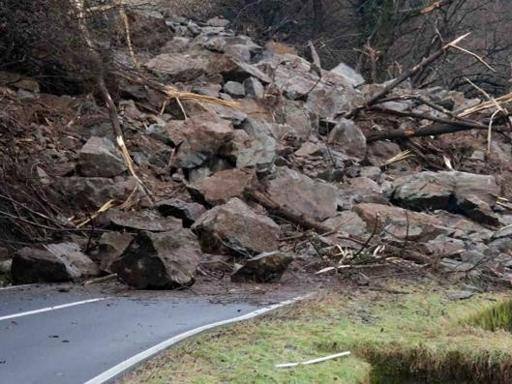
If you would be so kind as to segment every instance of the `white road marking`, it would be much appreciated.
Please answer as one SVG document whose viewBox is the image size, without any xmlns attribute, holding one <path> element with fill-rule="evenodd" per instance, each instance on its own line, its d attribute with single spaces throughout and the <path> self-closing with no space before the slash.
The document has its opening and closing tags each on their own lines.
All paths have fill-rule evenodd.
<svg viewBox="0 0 512 384">
<path fill-rule="evenodd" d="M 23 285 L 15 285 L 3 287 L 0 287 L 0 291 L 5 290 L 21 289 L 26 288 L 37 285 L 35 284 L 25 284 Z"/>
<path fill-rule="evenodd" d="M 84 384 L 104 384 L 116 377 L 125 371 L 172 346 L 190 337 L 211 329 L 233 323 L 251 319 L 277 309 L 298 302 L 312 295 L 306 295 L 289 300 L 256 310 L 247 314 L 205 325 L 185 332 L 170 338 L 144 351 L 137 354 L 113 367 L 88 381 Z"/>
<path fill-rule="evenodd" d="M 63 309 L 80 305 L 97 302 L 102 301 L 108 299 L 108 296 L 103 298 L 98 298 L 69 303 L 60 305 L 43 308 L 14 314 L 4 316 L 0 317 L 0 321 L 16 318 L 32 315 L 43 313 L 51 311 Z"/>
</svg>

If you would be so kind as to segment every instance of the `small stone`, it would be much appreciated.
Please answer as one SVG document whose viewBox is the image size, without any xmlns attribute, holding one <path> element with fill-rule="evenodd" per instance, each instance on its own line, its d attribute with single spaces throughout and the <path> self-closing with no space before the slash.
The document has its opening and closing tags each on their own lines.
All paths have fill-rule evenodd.
<svg viewBox="0 0 512 384">
<path fill-rule="evenodd" d="M 80 151 L 79 158 L 79 168 L 81 176 L 92 177 L 113 177 L 122 173 L 126 170 L 126 166 L 119 153 L 110 139 L 103 137 L 98 137 L 92 136 L 87 142 Z"/>
<path fill-rule="evenodd" d="M 245 80 L 243 84 L 245 89 L 245 92 L 246 96 L 251 97 L 258 99 L 260 99 L 264 98 L 265 94 L 265 89 L 261 82 L 257 79 L 253 77 L 249 77 L 249 78 Z"/>
<path fill-rule="evenodd" d="M 163 200 L 156 203 L 155 207 L 159 212 L 162 216 L 166 217 L 171 216 L 181 219 L 183 226 L 187 228 L 191 226 L 206 210 L 206 209 L 202 204 L 186 202 L 178 199 L 170 199 L 168 200 Z"/>
<path fill-rule="evenodd" d="M 245 97 L 245 89 L 244 85 L 238 82 L 233 81 L 229 81 L 224 84 L 223 90 L 227 93 L 235 98 L 241 98 Z"/>
<path fill-rule="evenodd" d="M 181 220 L 171 217 L 162 217 L 158 212 L 153 210 L 131 211 L 110 210 L 107 215 L 109 220 L 113 226 L 138 231 L 142 230 L 147 231 L 160 232 L 171 231 L 182 227 Z"/>
</svg>

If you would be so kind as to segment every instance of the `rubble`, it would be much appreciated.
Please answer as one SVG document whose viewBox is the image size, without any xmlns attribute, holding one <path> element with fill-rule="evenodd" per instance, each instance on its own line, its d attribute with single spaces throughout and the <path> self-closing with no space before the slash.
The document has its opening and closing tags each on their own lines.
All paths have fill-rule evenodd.
<svg viewBox="0 0 512 384">
<path fill-rule="evenodd" d="M 47 247 L 17 247 L 11 270 L 15 282 L 75 280 L 102 272 L 117 273 L 122 281 L 139 289 L 172 289 L 193 285 L 202 261 L 217 260 L 215 265 L 234 282 L 277 282 L 294 259 L 301 271 L 310 272 L 311 266 L 332 267 L 332 260 L 363 266 L 374 260 L 381 264 L 396 257 L 414 267 L 460 272 L 491 281 L 507 281 L 512 265 L 512 186 L 510 144 L 497 128 L 487 151 L 487 123 L 469 134 L 460 118 L 438 127 L 436 119 L 449 119 L 455 110 L 479 104 L 459 93 L 436 88 L 416 90 L 403 83 L 367 84 L 362 76 L 343 62 L 331 70 L 316 68 L 292 49 L 277 49 L 275 42 L 263 46 L 228 29 L 229 21 L 218 17 L 199 23 L 159 12 L 133 15 L 134 46 L 144 46 L 143 35 L 154 28 L 148 50 L 136 52 L 144 78 L 125 72 L 118 78 L 119 94 L 115 95 L 127 148 L 134 162 L 134 177 L 118 150 L 107 111 L 88 98 L 46 95 L 34 80 L 21 75 L 0 72 L 0 90 L 21 112 L 8 121 L 24 121 L 29 129 L 12 128 L 15 133 L 0 145 L 19 151 L 24 180 L 36 180 L 26 195 L 15 189 L 4 195 L 22 199 L 15 203 L 0 197 L 0 204 L 13 204 L 9 215 L 0 219 L 28 230 L 22 240 L 43 240 Z M 53 107 L 60 120 L 23 120 L 28 116 L 39 116 L 34 97 Z M 86 238 L 88 258 L 72 241 L 78 238 Z M 123 62 L 133 62 L 123 51 L 116 53 Z M 359 273 L 359 283 L 370 284 L 372 279 Z M 4 181 L 0 188 L 9 188 L 12 183 Z M 78 115 L 74 103 L 81 105 Z"/>
</svg>

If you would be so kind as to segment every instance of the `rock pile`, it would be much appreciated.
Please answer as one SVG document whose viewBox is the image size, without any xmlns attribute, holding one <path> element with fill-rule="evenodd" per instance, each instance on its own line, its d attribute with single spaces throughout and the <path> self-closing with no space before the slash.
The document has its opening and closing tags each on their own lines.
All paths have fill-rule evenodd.
<svg viewBox="0 0 512 384">
<path fill-rule="evenodd" d="M 146 71 L 161 81 L 187 91 L 233 103 L 199 103 L 193 100 L 171 100 L 147 87 L 123 80 L 120 84 L 122 123 L 137 170 L 154 195 L 155 203 L 150 205 L 129 175 L 105 121 L 83 121 L 74 128 L 73 139 L 61 139 L 60 149 L 43 142 L 42 152 L 59 158 L 44 169 L 55 198 L 68 202 L 89 218 L 109 201 L 113 204 L 84 227 L 93 230 L 93 242 L 70 236 L 66 243 L 18 249 L 12 261 L 12 274 L 15 282 L 74 280 L 103 273 L 117 273 L 120 279 L 135 288 L 166 289 L 193 285 L 206 254 L 224 255 L 231 265 L 233 281 L 276 282 L 292 262 L 296 267 L 321 264 L 337 268 L 349 265 L 408 259 L 412 264 L 426 262 L 442 271 L 460 272 L 491 281 L 509 280 L 512 276 L 512 216 L 506 199 L 510 193 L 505 186 L 512 159 L 511 146 L 501 135 L 493 141 L 493 169 L 481 149 L 485 139 L 477 133 L 460 133 L 450 142 L 428 138 L 421 141 L 371 141 L 371 135 L 393 127 L 403 129 L 414 123 L 413 119 L 376 115 L 350 120 L 342 116 L 362 103 L 383 85 L 366 85 L 360 74 L 342 63 L 331 71 L 314 72 L 306 59 L 291 53 L 280 53 L 271 46 L 263 47 L 246 37 L 233 34 L 227 21 L 217 18 L 201 24 L 175 17 L 154 16 L 154 12 L 135 20 L 159 25 L 166 37 L 151 56 L 147 51 L 138 57 Z M 454 111 L 474 103 L 457 93 L 438 89 L 416 90 L 403 86 L 394 90 L 384 107 L 397 111 L 441 113 L 416 101 L 420 95 Z M 433 155 L 432 144 L 448 149 L 453 140 L 463 142 L 468 155 L 459 157 L 456 171 L 448 168 Z M 118 52 L 120 60 L 130 61 L 125 52 Z M 302 231 L 314 229 L 317 235 Z"/>
</svg>

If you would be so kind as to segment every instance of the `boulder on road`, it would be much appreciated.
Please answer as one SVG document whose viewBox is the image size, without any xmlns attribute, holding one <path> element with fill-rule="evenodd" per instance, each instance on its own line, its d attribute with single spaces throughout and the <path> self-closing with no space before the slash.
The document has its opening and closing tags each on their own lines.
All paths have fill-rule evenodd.
<svg viewBox="0 0 512 384">
<path fill-rule="evenodd" d="M 92 136 L 80 150 L 78 163 L 80 175 L 87 177 L 114 177 L 120 174 L 126 170 L 126 167 L 119 152 L 111 140 L 105 137 L 100 137 Z"/>
<path fill-rule="evenodd" d="M 269 196 L 274 203 L 287 209 L 298 215 L 303 215 L 313 220 L 322 221 L 336 215 L 337 205 L 337 190 L 333 185 L 316 181 L 296 171 L 285 167 L 282 167 L 277 170 L 275 178 L 269 181 L 267 191 Z"/>
<path fill-rule="evenodd" d="M 58 244 L 48 244 L 41 248 L 31 247 L 26 247 L 19 250 L 14 256 L 11 269 L 12 278 L 16 284 L 22 284 L 44 282 L 59 282 L 72 281 L 87 277 L 99 275 L 99 269 L 91 259 L 81 252 L 80 248 L 77 244 L 71 243 L 60 243 Z"/>
<path fill-rule="evenodd" d="M 267 217 L 257 213 L 241 200 L 237 198 L 233 198 L 225 204 L 213 208 L 201 216 L 191 228 L 198 235 L 201 246 L 204 252 L 213 253 L 225 253 L 238 255 L 251 256 L 255 254 L 274 251 L 278 249 L 279 241 L 280 228 L 274 221 Z"/>
<path fill-rule="evenodd" d="M 273 283 L 279 281 L 293 259 L 293 257 L 287 254 L 277 251 L 273 252 L 263 253 L 248 260 L 232 274 L 231 279 L 234 282 L 245 282 L 268 283 Z"/>
<path fill-rule="evenodd" d="M 193 285 L 195 273 L 200 261 L 201 252 L 195 236 L 190 230 L 181 228 L 168 232 L 153 233 L 146 231 L 140 232 L 124 253 L 112 264 L 111 268 L 125 283 L 138 289 L 173 289 Z"/>
</svg>

